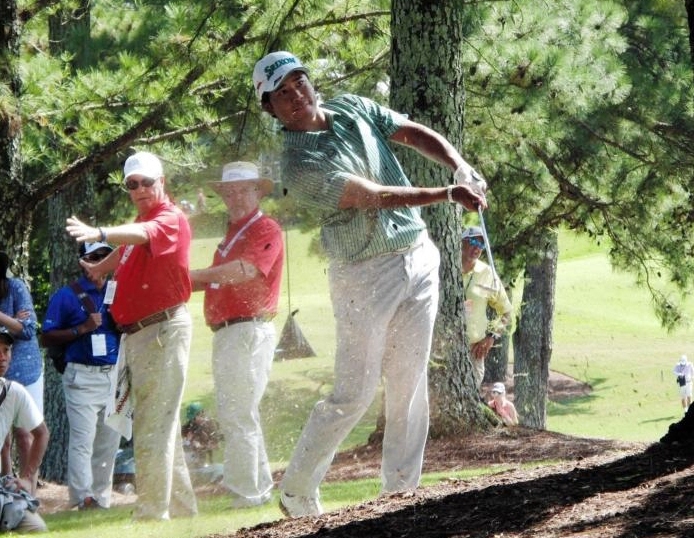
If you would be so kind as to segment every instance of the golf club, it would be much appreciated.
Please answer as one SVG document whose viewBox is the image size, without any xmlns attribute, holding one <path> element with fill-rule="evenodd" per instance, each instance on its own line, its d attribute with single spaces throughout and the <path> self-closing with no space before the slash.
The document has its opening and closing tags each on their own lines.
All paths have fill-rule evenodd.
<svg viewBox="0 0 694 538">
<path fill-rule="evenodd" d="M 486 253 L 490 267 L 491 267 L 494 281 L 494 288 L 496 291 L 499 281 L 498 276 L 495 267 L 485 223 L 483 214 L 483 210 L 481 206 L 478 206 L 478 212 L 481 230 L 482 230 Z"/>
</svg>

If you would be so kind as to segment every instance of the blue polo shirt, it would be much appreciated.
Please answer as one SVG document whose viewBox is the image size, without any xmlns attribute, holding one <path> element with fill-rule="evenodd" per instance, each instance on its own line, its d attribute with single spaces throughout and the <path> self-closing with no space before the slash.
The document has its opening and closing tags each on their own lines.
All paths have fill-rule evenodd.
<svg viewBox="0 0 694 538">
<path fill-rule="evenodd" d="M 79 284 L 92 300 L 97 311 L 102 314 L 102 325 L 94 331 L 83 335 L 67 345 L 66 352 L 66 361 L 91 365 L 100 365 L 115 364 L 117 360 L 120 338 L 113 321 L 108 313 L 108 305 L 103 304 L 106 286 L 99 290 L 85 277 L 83 276 L 78 279 Z M 42 328 L 44 333 L 54 330 L 71 328 L 82 323 L 88 319 L 89 314 L 70 286 L 63 286 L 50 298 Z M 106 341 L 106 355 L 100 356 L 92 356 L 92 338 L 93 334 L 104 334 Z"/>
</svg>

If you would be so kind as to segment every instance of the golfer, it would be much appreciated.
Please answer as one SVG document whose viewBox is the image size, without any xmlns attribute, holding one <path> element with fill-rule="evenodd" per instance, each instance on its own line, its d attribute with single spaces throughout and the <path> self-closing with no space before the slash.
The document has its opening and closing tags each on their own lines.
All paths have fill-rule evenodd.
<svg viewBox="0 0 694 538">
<path fill-rule="evenodd" d="M 470 211 L 487 204 L 483 193 L 473 188 L 473 170 L 446 139 L 434 131 L 368 99 L 349 94 L 319 104 L 316 93 L 300 60 L 288 52 L 272 52 L 257 62 L 252 77 L 261 108 L 283 124 L 284 145 L 281 166 L 285 189 L 303 206 L 321 218 L 321 242 L 329 257 L 329 283 L 336 323 L 335 378 L 333 392 L 314 406 L 280 485 L 280 506 L 288 516 L 320 515 L 319 486 L 341 441 L 361 418 L 372 401 L 382 377 L 385 385 L 385 426 L 382 456 L 382 492 L 395 492 L 418 487 L 429 420 L 427 384 L 427 368 L 438 301 L 439 253 L 427 234 L 418 206 L 448 201 L 458 203 Z M 388 144 L 400 143 L 449 168 L 459 184 L 434 188 L 413 188 Z"/>
</svg>

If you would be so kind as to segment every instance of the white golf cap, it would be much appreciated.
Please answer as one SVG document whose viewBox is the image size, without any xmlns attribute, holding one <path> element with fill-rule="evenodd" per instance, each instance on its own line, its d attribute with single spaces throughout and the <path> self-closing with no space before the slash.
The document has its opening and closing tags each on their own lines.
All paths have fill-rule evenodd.
<svg viewBox="0 0 694 538">
<path fill-rule="evenodd" d="M 505 388 L 504 384 L 500 382 L 497 382 L 493 384 L 492 388 L 492 392 L 498 392 L 502 394 L 505 394 Z"/>
<path fill-rule="evenodd" d="M 680 358 L 680 364 L 686 364 L 688 359 L 686 355 L 682 355 Z"/>
<path fill-rule="evenodd" d="M 290 73 L 297 71 L 308 72 L 299 59 L 289 52 L 283 51 L 276 51 L 268 54 L 256 63 L 253 73 L 253 82 L 257 97 L 260 102 L 262 98 L 263 93 L 274 91 Z"/>
<path fill-rule="evenodd" d="M 147 178 L 156 179 L 163 176 L 163 169 L 162 164 L 158 157 L 151 153 L 142 151 L 134 154 L 128 157 L 124 165 L 124 179 L 126 180 L 133 175 L 140 175 Z"/>
</svg>

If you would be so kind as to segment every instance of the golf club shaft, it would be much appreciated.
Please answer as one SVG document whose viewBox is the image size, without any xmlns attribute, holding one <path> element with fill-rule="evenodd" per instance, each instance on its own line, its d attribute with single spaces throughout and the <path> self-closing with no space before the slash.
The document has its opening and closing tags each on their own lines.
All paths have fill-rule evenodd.
<svg viewBox="0 0 694 538">
<path fill-rule="evenodd" d="M 489 264 L 492 270 L 495 286 L 496 286 L 498 279 L 497 273 L 495 267 L 485 223 L 483 214 L 483 210 L 481 206 L 478 206 L 478 212 L 481 229 L 482 229 L 485 248 Z"/>
</svg>

